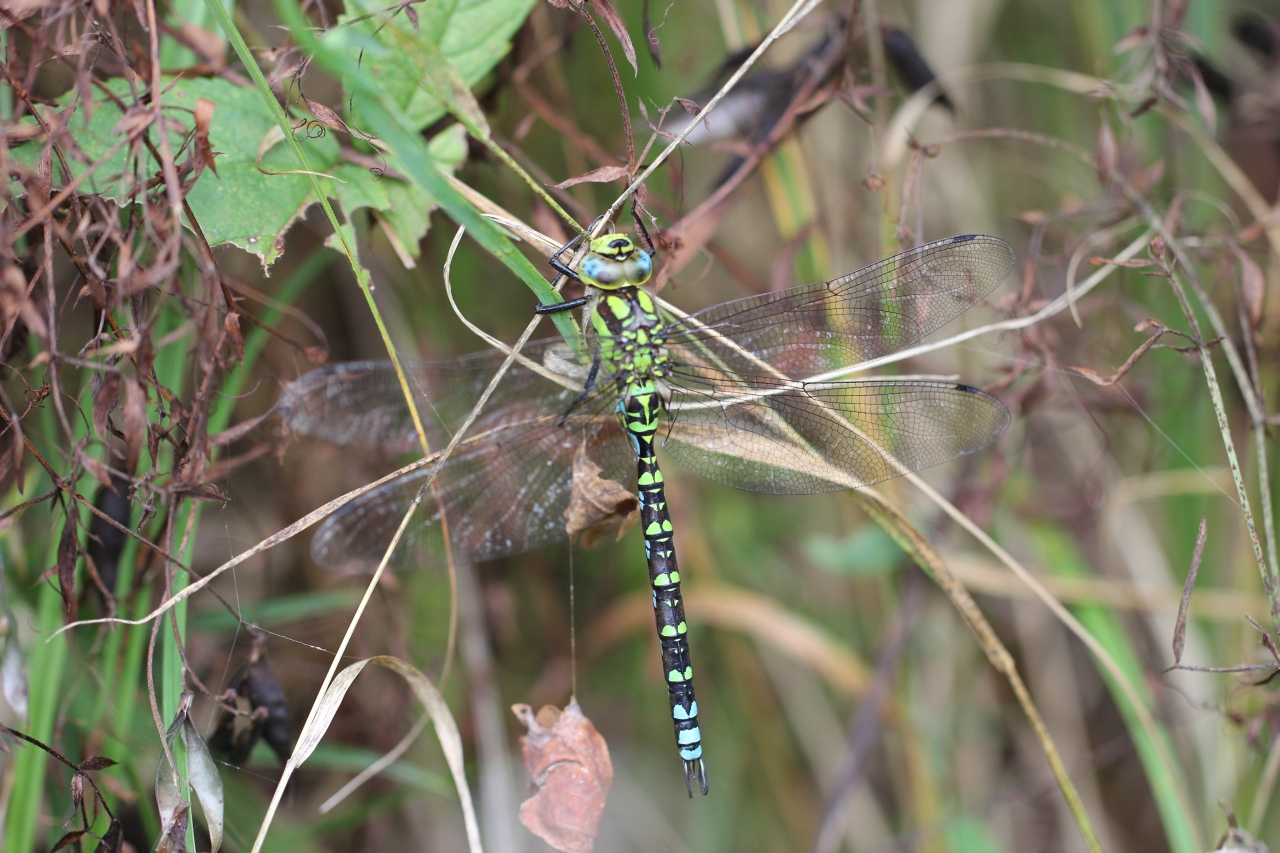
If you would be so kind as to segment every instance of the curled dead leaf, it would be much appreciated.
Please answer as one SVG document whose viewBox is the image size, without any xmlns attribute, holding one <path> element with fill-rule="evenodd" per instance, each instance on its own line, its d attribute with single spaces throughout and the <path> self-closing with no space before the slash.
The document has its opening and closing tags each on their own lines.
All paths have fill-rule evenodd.
<svg viewBox="0 0 1280 853">
<path fill-rule="evenodd" d="M 566 529 L 571 538 L 582 533 L 581 544 L 585 547 L 590 547 L 606 535 L 616 530 L 619 539 L 639 520 L 639 504 L 636 495 L 618 482 L 600 477 L 603 470 L 590 459 L 584 446 L 578 448 L 573 465 L 573 485 L 569 504 L 565 511 Z"/>
<path fill-rule="evenodd" d="M 333 109 L 303 94 L 303 99 L 307 107 L 318 122 L 327 127 L 340 132 L 348 134 L 352 133 L 351 129 Z"/>
<path fill-rule="evenodd" d="M 1115 134 L 1105 115 L 1100 123 L 1096 146 L 1097 177 L 1101 186 L 1107 186 L 1116 170 L 1119 162 L 1119 148 Z"/>
<path fill-rule="evenodd" d="M 1232 252 L 1240 268 L 1241 275 L 1240 286 L 1241 299 L 1245 309 L 1245 313 L 1252 328 L 1256 330 L 1260 327 L 1262 321 L 1265 292 L 1266 288 L 1265 277 L 1261 268 L 1251 256 L 1238 246 L 1232 246 Z"/>
<path fill-rule="evenodd" d="M 136 471 L 142 447 L 148 435 L 147 402 L 147 393 L 136 378 L 127 378 L 124 383 L 125 396 L 123 434 L 126 446 L 124 470 Z"/>
<path fill-rule="evenodd" d="M 521 740 L 522 757 L 527 775 L 538 790 L 520 807 L 520 820 L 528 829 L 555 849 L 567 853 L 590 853 L 596 837 L 612 778 L 612 766 L 605 740 L 582 713 L 574 698 L 563 711 L 546 705 L 535 716 L 528 705 L 516 705 L 511 709 L 529 731 Z"/>
<path fill-rule="evenodd" d="M 634 72 L 638 73 L 635 50 L 625 25 L 618 13 L 607 0 L 589 0 L 590 6 L 603 19 L 620 43 L 626 57 Z M 547 0 L 552 7 L 563 9 L 573 9 L 584 15 L 589 14 L 580 0 Z"/>
</svg>

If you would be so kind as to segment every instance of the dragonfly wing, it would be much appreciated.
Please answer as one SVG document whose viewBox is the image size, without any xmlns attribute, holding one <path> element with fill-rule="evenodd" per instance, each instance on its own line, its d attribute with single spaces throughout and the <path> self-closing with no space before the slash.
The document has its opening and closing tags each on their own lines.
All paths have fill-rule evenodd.
<svg viewBox="0 0 1280 853">
<path fill-rule="evenodd" d="M 989 293 L 1005 278 L 1015 262 L 1012 248 L 999 238 L 966 234 L 927 244 L 832 280 L 722 303 L 670 324 L 666 338 L 677 360 L 705 362 L 742 373 L 760 373 L 762 361 L 789 377 L 803 378 L 887 355 L 914 344 L 952 320 Z"/>
<path fill-rule="evenodd" d="M 717 483 L 753 491 L 783 494 L 820 493 L 864 486 L 939 464 L 985 447 L 1008 427 L 1011 414 L 995 397 L 968 386 L 945 382 L 892 380 L 814 383 L 755 376 L 730 375 L 704 368 L 674 389 L 670 407 L 671 427 L 663 446 L 680 464 Z"/>
<path fill-rule="evenodd" d="M 297 433 L 341 444 L 380 450 L 388 454 L 412 452 L 420 447 L 417 433 L 392 363 L 384 360 L 336 364 L 311 371 L 286 386 L 278 406 L 286 425 Z M 441 449 L 475 404 L 507 356 L 505 352 L 486 352 L 456 359 L 405 363 L 406 373 L 431 449 Z M 589 368 L 576 362 L 564 340 L 557 338 L 528 343 L 520 352 L 522 359 L 512 364 L 486 406 L 495 411 L 518 401 L 526 409 L 536 401 L 542 415 L 564 415 L 582 387 Z"/>
<path fill-rule="evenodd" d="M 479 561 L 526 552 L 569 536 L 566 515 L 587 462 L 599 468 L 599 476 L 634 494 L 634 457 L 613 414 L 574 417 L 562 424 L 560 417 L 525 417 L 529 412 L 515 404 L 479 420 L 473 428 L 473 438 L 462 441 L 440 469 L 433 487 L 428 488 L 393 560 L 393 569 L 408 569 L 442 562 L 441 515 L 443 511 L 455 560 Z M 435 468 L 419 470 L 391 482 L 343 507 L 323 523 L 312 542 L 312 554 L 317 563 L 338 571 L 373 571 L 414 498 Z"/>
</svg>

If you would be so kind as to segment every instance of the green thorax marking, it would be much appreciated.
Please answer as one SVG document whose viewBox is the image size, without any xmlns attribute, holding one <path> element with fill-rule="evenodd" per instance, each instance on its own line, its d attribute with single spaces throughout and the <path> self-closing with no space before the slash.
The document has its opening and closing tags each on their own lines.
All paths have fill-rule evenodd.
<svg viewBox="0 0 1280 853">
<path fill-rule="evenodd" d="M 609 234 L 592 241 L 591 250 L 579 266 L 578 273 L 584 284 L 602 291 L 591 321 L 600 341 L 601 355 L 609 372 L 618 380 L 621 391 L 628 397 L 656 392 L 660 386 L 655 383 L 664 376 L 667 357 L 664 345 L 664 324 L 650 295 L 640 287 L 649 280 L 652 270 L 652 258 L 623 234 Z"/>
</svg>

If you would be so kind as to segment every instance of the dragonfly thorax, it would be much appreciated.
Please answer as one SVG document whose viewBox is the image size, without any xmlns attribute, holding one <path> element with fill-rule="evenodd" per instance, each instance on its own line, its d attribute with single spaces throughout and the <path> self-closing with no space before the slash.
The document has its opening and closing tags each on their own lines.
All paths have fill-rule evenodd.
<svg viewBox="0 0 1280 853">
<path fill-rule="evenodd" d="M 640 288 L 632 287 L 604 293 L 592 317 L 593 325 L 600 341 L 602 357 L 610 374 L 619 379 L 648 378 L 665 374 L 667 366 L 666 328 L 650 295 Z"/>
</svg>

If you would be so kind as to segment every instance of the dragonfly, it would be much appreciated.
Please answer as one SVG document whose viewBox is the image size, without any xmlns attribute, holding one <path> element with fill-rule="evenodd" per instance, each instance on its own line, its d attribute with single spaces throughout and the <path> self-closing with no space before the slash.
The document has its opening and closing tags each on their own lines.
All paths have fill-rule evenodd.
<svg viewBox="0 0 1280 853">
<path fill-rule="evenodd" d="M 675 737 L 689 795 L 709 792 L 673 526 L 656 445 L 689 470 L 723 485 L 772 494 L 812 494 L 859 488 L 984 449 L 1008 427 L 1011 413 L 997 398 L 970 385 L 930 378 L 822 378 L 911 347 L 985 297 L 1005 278 L 1015 262 L 1012 247 L 994 236 L 961 235 L 919 246 L 839 278 L 726 302 L 680 318 L 665 318 L 647 289 L 655 252 L 622 233 L 595 237 L 575 272 L 554 256 L 552 266 L 585 284 L 586 297 L 536 309 L 543 314 L 590 302 L 583 335 L 528 343 L 522 348 L 467 434 L 448 457 L 391 481 L 337 510 L 318 530 L 311 547 L 317 563 L 338 571 L 372 571 L 423 484 L 434 485 L 395 556 L 399 569 L 439 560 L 446 530 L 453 556 L 473 562 L 514 555 L 637 516 L 647 558 L 654 614 Z M 391 361 L 334 364 L 305 374 L 287 386 L 278 405 L 287 426 L 297 433 L 355 447 L 407 454 L 421 445 Z M 443 448 L 507 356 L 491 351 L 452 359 L 406 365 L 429 443 Z"/>
</svg>

